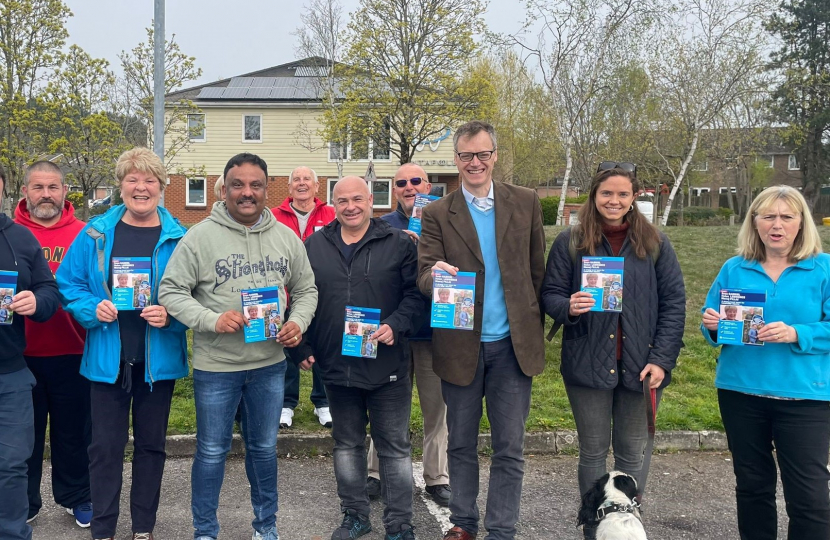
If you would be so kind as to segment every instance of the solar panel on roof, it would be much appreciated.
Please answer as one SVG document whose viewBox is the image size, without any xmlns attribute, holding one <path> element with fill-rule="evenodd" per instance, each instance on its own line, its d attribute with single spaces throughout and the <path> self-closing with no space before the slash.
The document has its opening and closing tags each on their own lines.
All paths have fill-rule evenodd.
<svg viewBox="0 0 830 540">
<path fill-rule="evenodd" d="M 278 77 L 252 77 L 252 82 L 250 86 L 255 87 L 267 87 L 269 88 L 275 85 Z"/>
<path fill-rule="evenodd" d="M 245 97 L 251 99 L 265 99 L 270 98 L 271 88 L 249 88 L 247 93 Z"/>
<path fill-rule="evenodd" d="M 229 83 L 229 87 L 249 87 L 253 81 L 253 77 L 233 77 Z"/>
<path fill-rule="evenodd" d="M 240 99 L 245 97 L 249 89 L 250 88 L 244 87 L 227 87 L 223 93 L 222 99 Z"/>
<path fill-rule="evenodd" d="M 221 98 L 223 93 L 226 89 L 223 87 L 210 87 L 201 89 L 197 99 L 201 98 L 206 99 L 214 99 Z"/>
</svg>

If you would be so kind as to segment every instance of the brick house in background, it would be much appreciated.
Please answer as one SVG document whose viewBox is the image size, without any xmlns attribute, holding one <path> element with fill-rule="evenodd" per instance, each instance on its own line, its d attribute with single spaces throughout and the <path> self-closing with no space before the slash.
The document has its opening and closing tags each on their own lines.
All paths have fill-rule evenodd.
<svg viewBox="0 0 830 540">
<path fill-rule="evenodd" d="M 344 155 L 343 174 L 363 176 L 371 159 L 377 178 L 369 183 L 374 196 L 374 216 L 381 216 L 396 207 L 391 180 L 400 163 L 389 151 L 389 144 L 378 144 L 372 141 L 350 141 L 344 145 L 323 140 L 317 134 L 322 113 L 319 77 L 326 68 L 324 59 L 308 58 L 254 72 L 170 93 L 166 97 L 168 106 L 182 99 L 190 99 L 202 112 L 187 116 L 191 130 L 190 145 L 176 155 L 169 167 L 170 171 L 203 169 L 207 175 L 188 177 L 172 174 L 165 192 L 165 206 L 185 224 L 196 223 L 208 215 L 215 200 L 213 188 L 228 159 L 242 151 L 257 154 L 267 162 L 269 172 L 268 207 L 278 206 L 287 195 L 287 177 L 296 166 L 309 166 L 317 172 L 320 182 L 318 197 L 329 203 L 332 188 L 337 179 L 337 155 Z M 452 130 L 448 127 L 445 132 L 417 149 L 413 161 L 425 169 L 433 186 L 433 194 L 444 195 L 458 188 L 458 174 L 453 161 Z"/>
</svg>

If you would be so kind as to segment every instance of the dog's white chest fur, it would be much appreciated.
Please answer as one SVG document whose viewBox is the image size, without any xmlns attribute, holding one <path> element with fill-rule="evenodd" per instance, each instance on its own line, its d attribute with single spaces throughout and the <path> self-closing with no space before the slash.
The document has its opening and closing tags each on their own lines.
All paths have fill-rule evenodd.
<svg viewBox="0 0 830 540">
<path fill-rule="evenodd" d="M 641 522 L 635 514 L 629 513 L 621 513 L 617 512 L 608 515 L 600 521 L 597 531 L 597 540 L 648 540 Z"/>
</svg>

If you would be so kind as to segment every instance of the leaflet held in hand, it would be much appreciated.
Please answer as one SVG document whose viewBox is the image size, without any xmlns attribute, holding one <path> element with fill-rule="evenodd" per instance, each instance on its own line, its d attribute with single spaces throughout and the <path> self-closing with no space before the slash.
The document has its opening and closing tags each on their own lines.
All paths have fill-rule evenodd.
<svg viewBox="0 0 830 540">
<path fill-rule="evenodd" d="M 14 311 L 11 308 L 12 300 L 16 292 L 18 272 L 14 271 L 0 271 L 0 325 L 8 325 L 12 324 Z"/>
<path fill-rule="evenodd" d="M 766 291 L 741 289 L 720 289 L 720 306 L 719 311 L 720 319 L 718 325 L 717 344 L 763 346 L 763 342 L 758 340 L 758 334 L 765 324 L 764 315 L 764 310 L 766 299 Z"/>
<path fill-rule="evenodd" d="M 112 257 L 112 296 L 114 306 L 119 310 L 141 310 L 151 304 L 152 293 L 150 284 L 151 262 L 151 257 Z"/>
<path fill-rule="evenodd" d="M 411 216 L 409 220 L 408 230 L 420 235 L 421 231 L 421 217 L 423 208 L 433 201 L 438 199 L 441 197 L 425 194 L 417 194 L 414 202 Z"/>
<path fill-rule="evenodd" d="M 380 325 L 380 309 L 346 306 L 345 313 L 344 335 L 343 336 L 341 354 L 347 356 L 370 358 L 377 358 L 378 344 L 377 339 L 370 339 L 371 335 L 377 331 Z"/>
<path fill-rule="evenodd" d="M 244 330 L 245 343 L 259 342 L 271 339 L 275 340 L 282 326 L 279 298 L 279 287 L 267 287 L 263 288 L 246 289 L 241 291 L 242 311 L 248 323 Z"/>
<path fill-rule="evenodd" d="M 622 312 L 624 257 L 582 257 L 582 265 L 581 290 L 591 293 L 596 303 L 589 311 L 608 312 Z"/>
<path fill-rule="evenodd" d="M 434 328 L 473 330 L 474 323 L 475 272 L 457 272 L 455 277 L 444 271 L 436 270 L 433 274 L 433 293 L 430 325 Z"/>
</svg>

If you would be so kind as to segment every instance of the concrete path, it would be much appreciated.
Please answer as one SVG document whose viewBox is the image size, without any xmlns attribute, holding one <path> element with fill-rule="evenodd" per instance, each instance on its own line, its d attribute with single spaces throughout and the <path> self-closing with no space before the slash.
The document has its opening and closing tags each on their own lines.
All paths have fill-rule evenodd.
<svg viewBox="0 0 830 540">
<path fill-rule="evenodd" d="M 728 453 L 693 452 L 654 456 L 646 500 L 646 528 L 651 540 L 709 539 L 724 540 L 737 538 L 735 520 L 734 479 Z M 284 458 L 279 459 L 280 510 L 278 524 L 282 540 L 327 540 L 340 520 L 331 457 Z M 576 458 L 571 456 L 528 455 L 521 513 L 517 540 L 550 539 L 576 540 L 582 538 L 580 532 L 573 526 L 577 507 Z M 155 535 L 156 540 L 188 540 L 193 539 L 190 510 L 190 458 L 168 459 Z M 219 512 L 223 539 L 246 540 L 251 537 L 249 490 L 242 459 L 232 458 L 228 463 Z M 43 498 L 47 503 L 34 524 L 34 540 L 89 540 L 89 531 L 77 528 L 73 519 L 51 501 L 49 463 L 44 466 Z M 416 487 L 414 522 L 419 540 L 441 540 L 449 513 L 429 500 L 421 488 Z M 125 463 L 125 477 L 118 540 L 129 539 L 129 508 L 127 500 L 130 466 Z M 372 507 L 373 533 L 362 537 L 368 540 L 382 540 L 381 503 L 375 502 Z M 483 457 L 480 508 L 485 509 L 488 460 Z M 779 537 L 786 537 L 786 518 L 779 488 Z M 416 473 L 416 485 L 423 483 Z M 415 463 L 416 472 L 421 464 Z"/>
</svg>

